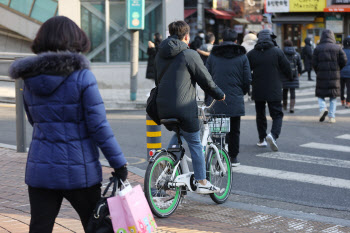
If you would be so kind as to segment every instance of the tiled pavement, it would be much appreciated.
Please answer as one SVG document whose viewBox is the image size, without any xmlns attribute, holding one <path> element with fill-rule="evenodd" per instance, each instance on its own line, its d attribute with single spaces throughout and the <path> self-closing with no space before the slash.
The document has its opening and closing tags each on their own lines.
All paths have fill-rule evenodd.
<svg viewBox="0 0 350 233">
<path fill-rule="evenodd" d="M 317 222 L 288 218 L 250 211 L 230 208 L 214 204 L 205 204 L 191 200 L 186 200 L 171 217 L 164 219 L 155 218 L 158 225 L 158 232 L 165 232 L 169 233 L 178 232 L 192 233 L 209 232 L 235 232 L 239 233 L 272 232 L 350 232 L 350 228 L 341 226 Z M 26 153 L 17 153 L 11 149 L 0 148 L 0 183 L 1 187 L 0 198 L 0 233 L 11 232 L 17 233 L 28 232 L 28 226 L 30 219 L 30 209 L 27 191 L 27 187 L 24 183 L 24 174 L 26 157 Z M 65 232 L 83 232 L 78 216 L 66 200 L 64 201 L 54 227 L 54 233 Z M 130 171 L 128 179 L 132 185 L 143 184 L 143 178 L 131 172 Z M 104 178 L 107 179 L 111 171 L 109 167 L 103 167 Z"/>
</svg>

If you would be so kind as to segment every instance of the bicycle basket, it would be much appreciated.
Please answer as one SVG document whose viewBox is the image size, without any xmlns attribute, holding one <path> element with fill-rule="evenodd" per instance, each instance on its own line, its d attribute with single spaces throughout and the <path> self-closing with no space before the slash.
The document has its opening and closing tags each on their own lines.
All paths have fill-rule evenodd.
<svg viewBox="0 0 350 233">
<path fill-rule="evenodd" d="M 208 123 L 210 130 L 211 134 L 225 134 L 230 132 L 230 118 L 222 114 L 217 114 L 213 115 L 210 115 L 210 117 Z"/>
</svg>

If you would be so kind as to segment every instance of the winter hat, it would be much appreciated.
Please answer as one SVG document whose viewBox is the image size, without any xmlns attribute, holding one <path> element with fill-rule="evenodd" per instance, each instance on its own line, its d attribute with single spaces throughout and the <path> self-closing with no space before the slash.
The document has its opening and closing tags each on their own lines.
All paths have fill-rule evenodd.
<svg viewBox="0 0 350 233">
<path fill-rule="evenodd" d="M 257 36 L 256 35 L 252 33 L 249 33 L 245 35 L 243 39 L 244 43 L 246 41 L 256 41 L 257 40 Z"/>
<path fill-rule="evenodd" d="M 276 38 L 276 37 L 271 30 L 267 29 L 265 29 L 261 30 L 258 34 L 258 39 L 261 40 L 271 40 Z"/>
</svg>

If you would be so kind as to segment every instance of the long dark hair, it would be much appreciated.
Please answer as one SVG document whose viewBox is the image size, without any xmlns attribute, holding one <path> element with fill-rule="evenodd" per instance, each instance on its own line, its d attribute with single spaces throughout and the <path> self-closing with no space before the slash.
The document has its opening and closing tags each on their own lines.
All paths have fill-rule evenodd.
<svg viewBox="0 0 350 233">
<path fill-rule="evenodd" d="M 37 54 L 50 51 L 55 52 L 60 51 L 81 52 L 85 52 L 89 51 L 90 47 L 90 42 L 88 38 L 84 32 L 73 21 L 68 18 L 64 16 L 56 16 L 47 20 L 40 28 L 32 44 L 31 48 L 34 53 Z"/>
</svg>

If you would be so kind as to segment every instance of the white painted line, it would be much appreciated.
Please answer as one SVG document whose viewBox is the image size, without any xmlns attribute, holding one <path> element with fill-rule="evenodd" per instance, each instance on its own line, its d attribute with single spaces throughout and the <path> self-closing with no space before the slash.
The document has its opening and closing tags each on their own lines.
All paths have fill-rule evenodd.
<svg viewBox="0 0 350 233">
<path fill-rule="evenodd" d="M 313 142 L 301 145 L 300 146 L 302 147 L 318 149 L 327 150 L 342 152 L 350 152 L 350 147 L 348 146 L 336 145 L 332 144 L 318 143 Z"/>
<path fill-rule="evenodd" d="M 296 98 L 298 98 L 300 96 L 306 96 L 310 95 L 315 96 L 315 91 L 310 91 L 300 92 L 296 91 Z"/>
<path fill-rule="evenodd" d="M 249 166 L 242 165 L 232 169 L 232 172 L 237 173 L 259 176 L 278 179 L 307 183 L 326 186 L 338 188 L 350 189 L 350 180 L 348 180 L 337 178 L 321 176 L 309 174 L 301 173 L 291 172 L 280 170 L 271 169 Z"/>
<path fill-rule="evenodd" d="M 296 104 L 295 109 L 301 109 L 299 110 L 310 109 L 318 109 L 319 107 L 318 102 L 317 104 L 317 99 L 315 99 L 315 104 L 305 105 L 297 105 L 297 103 Z M 337 106 L 341 106 L 341 103 L 337 103 Z M 329 106 L 329 103 L 327 103 L 327 106 Z M 297 100 L 295 101 L 297 102 Z M 337 114 L 337 111 L 336 112 Z"/>
<path fill-rule="evenodd" d="M 350 161 L 344 160 L 340 160 L 331 158 L 327 158 L 317 157 L 305 155 L 289 153 L 279 152 L 267 152 L 269 153 L 265 153 L 256 155 L 258 157 L 277 159 L 288 161 L 299 162 L 313 164 L 343 168 L 350 168 Z"/>
<path fill-rule="evenodd" d="M 342 114 L 340 115 L 345 114 L 350 114 L 350 109 L 342 109 L 338 110 L 337 108 L 336 112 L 336 116 L 338 114 Z"/>
<path fill-rule="evenodd" d="M 350 134 L 345 134 L 343 135 L 338 136 L 335 138 L 342 139 L 350 140 Z"/>
<path fill-rule="evenodd" d="M 317 101 L 317 97 L 305 98 L 298 99 L 298 97 L 296 97 L 296 104 L 306 102 L 316 102 L 317 103 L 318 99 Z"/>
</svg>

